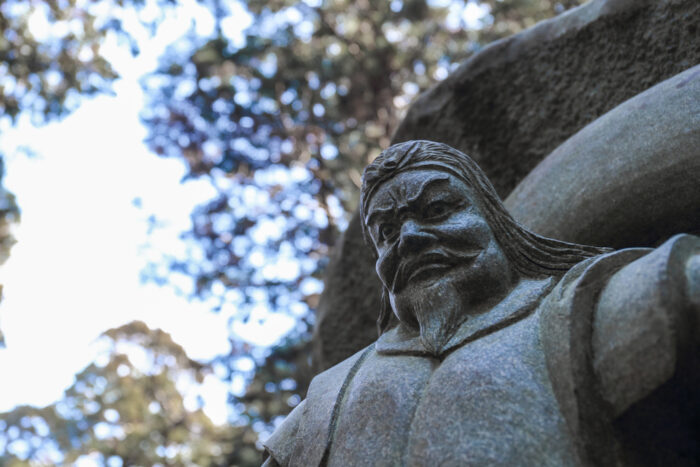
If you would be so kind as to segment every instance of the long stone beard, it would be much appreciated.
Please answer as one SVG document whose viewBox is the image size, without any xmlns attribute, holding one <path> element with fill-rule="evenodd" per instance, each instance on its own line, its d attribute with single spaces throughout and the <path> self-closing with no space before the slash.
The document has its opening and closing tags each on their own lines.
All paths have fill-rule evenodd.
<svg viewBox="0 0 700 467">
<path fill-rule="evenodd" d="M 450 281 L 440 281 L 418 291 L 406 305 L 410 307 L 413 315 L 418 325 L 421 341 L 426 350 L 435 356 L 440 354 L 454 333 L 467 315 L 463 307 L 461 296 Z"/>
</svg>

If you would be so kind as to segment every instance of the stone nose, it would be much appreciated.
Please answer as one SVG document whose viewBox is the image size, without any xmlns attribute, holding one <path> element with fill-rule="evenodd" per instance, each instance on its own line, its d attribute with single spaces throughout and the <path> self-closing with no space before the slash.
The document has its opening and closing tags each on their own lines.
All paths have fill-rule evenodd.
<svg viewBox="0 0 700 467">
<path fill-rule="evenodd" d="M 414 220 L 410 219 L 404 222 L 401 228 L 398 250 L 399 255 L 402 256 L 413 252 L 414 253 L 421 250 L 433 242 L 437 238 L 434 235 L 423 230 L 420 224 Z"/>
</svg>

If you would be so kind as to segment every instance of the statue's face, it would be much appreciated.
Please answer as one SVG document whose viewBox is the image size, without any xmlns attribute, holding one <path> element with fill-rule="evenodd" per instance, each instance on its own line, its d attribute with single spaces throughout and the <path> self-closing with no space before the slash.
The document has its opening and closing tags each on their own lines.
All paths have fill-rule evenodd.
<svg viewBox="0 0 700 467">
<path fill-rule="evenodd" d="M 484 217 L 480 204 L 472 189 L 459 179 L 445 172 L 421 169 L 403 172 L 383 183 L 370 201 L 365 221 L 378 254 L 376 271 L 389 293 L 393 310 L 402 322 L 415 322 L 408 312 L 411 302 L 425 296 L 427 289 L 441 282 L 452 286 L 467 298 L 466 302 L 472 304 L 496 298 L 511 281 L 513 271 Z"/>
</svg>

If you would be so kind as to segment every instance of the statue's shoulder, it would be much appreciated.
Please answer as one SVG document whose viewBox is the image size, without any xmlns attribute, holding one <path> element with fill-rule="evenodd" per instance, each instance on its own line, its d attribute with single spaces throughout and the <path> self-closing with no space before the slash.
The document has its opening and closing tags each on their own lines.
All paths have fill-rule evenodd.
<svg viewBox="0 0 700 467">
<path fill-rule="evenodd" d="M 292 410 L 274 432 L 263 444 L 266 456 L 272 457 L 278 465 L 285 466 L 289 464 L 289 461 L 294 448 L 297 432 L 300 425 L 306 403 L 305 399 Z"/>
<path fill-rule="evenodd" d="M 610 277 L 624 267 L 644 257 L 648 256 L 658 263 L 678 262 L 678 258 L 687 256 L 688 252 L 696 248 L 700 241 L 700 237 L 688 234 L 679 234 L 670 238 L 656 248 L 626 248 L 586 259 L 575 266 L 562 277 L 544 302 L 545 319 L 550 319 L 552 315 L 564 313 L 568 315 L 573 309 L 574 303 L 586 296 L 597 296 L 601 287 L 605 286 Z"/>
<path fill-rule="evenodd" d="M 576 384 L 574 376 L 582 366 L 587 365 L 588 345 L 590 341 L 590 323 L 592 319 L 596 300 L 607 282 L 618 270 L 653 251 L 648 248 L 631 248 L 616 251 L 589 258 L 577 264 L 566 273 L 542 302 L 539 308 L 540 326 L 540 333 L 550 374 L 563 376 L 557 378 L 561 391 L 571 394 L 575 391 Z"/>
<path fill-rule="evenodd" d="M 319 465 L 331 435 L 336 404 L 353 375 L 367 356 L 374 351 L 374 343 L 339 363 L 315 376 L 310 383 L 306 398 L 285 420 L 264 445 L 267 451 L 281 466 L 308 465 Z"/>
<path fill-rule="evenodd" d="M 365 358 L 370 353 L 374 351 L 375 343 L 373 343 L 349 357 L 315 376 L 310 385 L 307 397 L 317 390 L 335 389 L 335 385 L 339 387 L 356 365 L 358 361 Z"/>
<path fill-rule="evenodd" d="M 597 298 L 611 277 L 622 268 L 655 250 L 647 248 L 628 248 L 589 258 L 577 264 L 564 275 L 542 302 L 539 308 L 541 338 L 550 371 L 554 375 L 569 374 L 570 378 L 557 378 L 567 381 L 568 390 L 573 391 L 575 387 L 571 373 L 577 371 L 577 367 L 586 364 L 585 359 L 588 354 L 587 347 L 590 340 L 590 323 L 592 319 Z"/>
<path fill-rule="evenodd" d="M 587 459 L 593 453 L 604 453 L 611 452 L 607 444 L 612 437 L 606 430 L 606 426 L 598 422 L 604 419 L 601 408 L 602 402 L 594 390 L 592 368 L 590 357 L 591 326 L 597 297 L 607 282 L 618 270 L 653 251 L 645 248 L 636 248 L 615 251 L 587 259 L 579 263 L 566 273 L 539 306 L 540 337 L 552 388 L 573 439 L 577 440 L 576 449 L 581 457 L 592 465 L 609 463 L 610 459 Z M 598 446 L 592 450 L 589 446 Z"/>
<path fill-rule="evenodd" d="M 609 402 L 604 401 L 597 382 L 600 371 L 593 360 L 594 350 L 594 334 L 601 324 L 599 305 L 602 292 L 612 285 L 622 285 L 632 294 L 632 289 L 644 291 L 652 286 L 656 278 L 673 277 L 672 270 L 682 264 L 689 251 L 697 251 L 700 244 L 700 238 L 691 235 L 681 234 L 673 237 L 657 248 L 628 248 L 590 258 L 576 265 L 562 277 L 554 288 L 542 302 L 539 311 L 541 341 L 552 386 L 570 430 L 575 434 L 574 438 L 581 440 L 581 450 L 591 451 L 583 446 L 595 446 L 604 444 L 608 438 L 613 440 L 613 435 L 606 431 L 610 427 L 604 423 L 609 411 Z M 611 322 L 622 323 L 626 317 L 619 314 L 626 310 L 640 313 L 629 301 L 621 310 L 611 310 Z M 632 274 L 631 280 L 612 283 L 612 279 L 625 271 L 634 272 L 638 269 L 645 272 Z M 607 450 L 600 448 L 592 451 L 603 452 Z"/>
<path fill-rule="evenodd" d="M 586 289 L 591 289 L 591 285 L 595 283 L 603 283 L 619 269 L 653 251 L 649 248 L 626 248 L 586 259 L 573 267 L 561 278 L 547 299 L 550 305 L 559 305 L 568 308 L 574 296 L 579 295 Z"/>
</svg>

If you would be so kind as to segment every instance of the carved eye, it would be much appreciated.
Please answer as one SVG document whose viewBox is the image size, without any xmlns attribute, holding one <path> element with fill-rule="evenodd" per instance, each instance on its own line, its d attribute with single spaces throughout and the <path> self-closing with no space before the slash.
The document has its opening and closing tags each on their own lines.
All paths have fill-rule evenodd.
<svg viewBox="0 0 700 467">
<path fill-rule="evenodd" d="M 388 223 L 389 224 L 382 224 L 379 229 L 380 240 L 384 240 L 390 238 L 396 234 L 397 233 L 397 229 L 396 225 Z"/>
<path fill-rule="evenodd" d="M 428 219 L 441 217 L 449 212 L 450 205 L 444 201 L 438 201 L 431 203 L 425 208 L 424 213 L 424 218 Z"/>
</svg>

